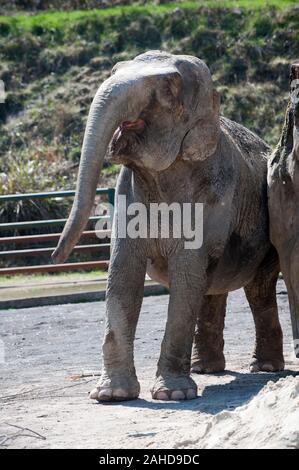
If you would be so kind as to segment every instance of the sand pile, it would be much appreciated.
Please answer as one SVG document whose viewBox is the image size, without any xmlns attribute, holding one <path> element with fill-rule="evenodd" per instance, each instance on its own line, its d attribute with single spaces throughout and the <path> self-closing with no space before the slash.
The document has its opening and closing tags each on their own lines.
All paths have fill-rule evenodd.
<svg viewBox="0 0 299 470">
<path fill-rule="evenodd" d="M 271 381 L 247 404 L 232 411 L 224 411 L 216 415 L 208 421 L 206 425 L 197 431 L 201 433 L 195 438 L 181 441 L 181 447 L 215 448 L 299 448 L 299 376 L 283 378 L 275 383 Z M 176 447 L 180 447 L 180 443 L 176 442 Z"/>
</svg>

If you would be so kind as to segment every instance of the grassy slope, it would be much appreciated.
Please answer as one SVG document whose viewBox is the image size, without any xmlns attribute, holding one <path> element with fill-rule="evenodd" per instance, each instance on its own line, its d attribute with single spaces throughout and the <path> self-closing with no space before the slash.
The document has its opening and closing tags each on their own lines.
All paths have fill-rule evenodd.
<svg viewBox="0 0 299 470">
<path fill-rule="evenodd" d="M 60 12 L 62 11 L 41 13 L 31 16 L 25 14 L 6 16 L 0 16 L 0 21 L 4 21 L 21 27 L 25 29 L 32 29 L 33 26 L 42 24 L 47 27 L 60 27 L 65 25 L 65 21 L 72 21 L 97 15 L 102 18 L 120 15 L 121 14 L 151 14 L 166 13 L 171 11 L 178 7 L 184 9 L 195 10 L 202 6 L 210 8 L 242 8 L 252 10 L 259 10 L 264 8 L 273 6 L 276 8 L 281 9 L 298 4 L 297 0 L 219 0 L 201 0 L 196 1 L 181 1 L 157 5 L 156 3 L 148 2 L 144 5 L 138 4 L 134 5 L 116 6 L 110 8 L 76 11 Z"/>
<path fill-rule="evenodd" d="M 0 192 L 4 193 L 73 187 L 87 112 L 93 95 L 100 82 L 108 76 L 109 71 L 115 62 L 131 58 L 147 49 L 160 48 L 176 53 L 186 53 L 199 56 L 207 62 L 222 96 L 222 110 L 225 115 L 242 123 L 263 137 L 272 145 L 276 143 L 283 118 L 284 101 L 287 95 L 287 79 L 289 62 L 299 57 L 299 11 L 292 1 L 226 1 L 213 1 L 197 2 L 183 2 L 178 4 L 115 7 L 103 10 L 40 13 L 35 15 L 19 15 L 0 17 L 0 77 L 6 83 L 7 97 L 5 105 L 0 105 L 0 172 L 5 173 L 0 180 Z M 0 209 L 0 218 L 22 218 L 22 212 L 28 216 L 32 208 L 23 205 L 16 210 L 11 208 Z M 56 208 L 55 203 L 43 210 L 51 214 Z M 106 168 L 107 177 L 118 168 Z"/>
</svg>

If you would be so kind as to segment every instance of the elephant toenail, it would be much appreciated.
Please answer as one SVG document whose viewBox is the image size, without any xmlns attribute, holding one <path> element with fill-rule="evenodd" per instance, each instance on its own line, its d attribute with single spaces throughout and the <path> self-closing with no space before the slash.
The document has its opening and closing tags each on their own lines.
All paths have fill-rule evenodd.
<svg viewBox="0 0 299 470">
<path fill-rule="evenodd" d="M 263 365 L 261 369 L 264 371 L 269 371 L 273 372 L 274 371 L 274 367 L 271 364 L 267 363 Z"/>
<path fill-rule="evenodd" d="M 99 392 L 98 388 L 94 388 L 89 394 L 89 398 L 92 399 L 98 399 L 98 396 Z"/>
<path fill-rule="evenodd" d="M 159 400 L 169 400 L 169 398 L 167 392 L 161 391 L 159 392 L 157 392 L 155 398 Z"/>
<path fill-rule="evenodd" d="M 112 390 L 110 389 L 103 389 L 98 391 L 98 400 L 106 401 L 111 399 L 112 395 Z"/>
<path fill-rule="evenodd" d="M 187 397 L 185 397 L 185 393 L 184 392 L 177 390 L 179 391 L 173 391 L 171 394 L 171 399 L 174 400 L 183 400 Z"/>
</svg>

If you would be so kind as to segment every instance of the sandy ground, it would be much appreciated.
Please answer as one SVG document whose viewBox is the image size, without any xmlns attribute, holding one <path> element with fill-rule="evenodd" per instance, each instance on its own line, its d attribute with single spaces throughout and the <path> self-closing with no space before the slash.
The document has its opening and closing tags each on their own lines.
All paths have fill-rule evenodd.
<svg viewBox="0 0 299 470">
<path fill-rule="evenodd" d="M 242 290 L 232 293 L 229 298 L 225 332 L 227 369 L 223 374 L 194 376 L 199 386 L 199 396 L 196 400 L 181 402 L 158 402 L 151 399 L 149 390 L 153 380 L 165 323 L 168 296 L 145 297 L 136 337 L 135 356 L 138 376 L 142 387 L 140 399 L 129 402 L 101 404 L 89 400 L 87 394 L 96 381 L 96 377 L 73 378 L 81 374 L 99 373 L 101 364 L 100 350 L 104 321 L 104 302 L 99 302 L 4 311 L 0 311 L 1 318 L 0 347 L 0 408 L 0 447 L 5 448 L 193 448 L 212 447 L 294 447 L 299 446 L 299 425 L 298 414 L 294 414 L 299 408 L 299 360 L 293 356 L 289 310 L 284 283 L 280 281 L 278 285 L 278 299 L 285 344 L 286 370 L 278 374 L 248 374 L 248 365 L 254 342 L 254 332 L 252 316 Z M 273 427 L 270 439 L 263 440 L 262 431 L 269 423 L 266 411 L 270 406 L 278 428 Z M 292 431 L 292 435 L 283 440 L 279 440 L 281 426 Z M 290 411 L 290 416 L 284 418 L 280 403 Z M 285 389 L 288 399 L 281 401 L 280 397 Z M 276 382 L 285 376 L 289 379 Z M 266 405 L 259 409 L 260 403 Z"/>
</svg>

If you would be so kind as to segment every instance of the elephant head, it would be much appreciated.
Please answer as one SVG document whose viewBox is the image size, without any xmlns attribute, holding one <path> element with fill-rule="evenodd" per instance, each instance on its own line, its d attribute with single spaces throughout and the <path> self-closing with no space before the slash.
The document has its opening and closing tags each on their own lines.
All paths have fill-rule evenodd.
<svg viewBox="0 0 299 470">
<path fill-rule="evenodd" d="M 173 55 L 158 51 L 151 51 L 138 56 L 134 60 L 118 63 L 113 69 L 110 77 L 99 88 L 91 104 L 84 137 L 75 197 L 72 209 L 53 257 L 55 262 L 62 262 L 67 258 L 80 236 L 87 223 L 93 204 L 101 168 L 105 156 L 116 162 L 157 172 L 165 170 L 179 157 L 188 160 L 204 160 L 216 150 L 220 134 L 219 111 L 219 97 L 213 86 L 209 70 L 205 63 L 193 56 Z"/>
</svg>

